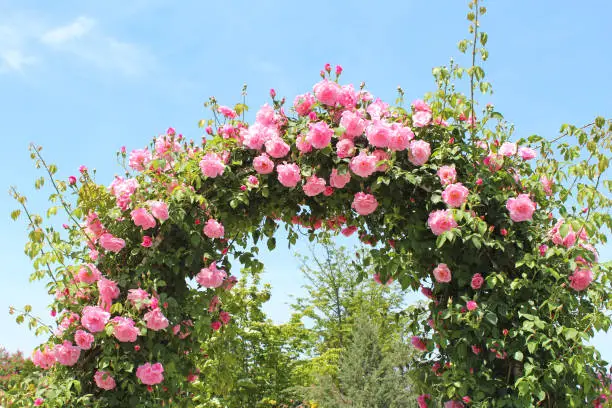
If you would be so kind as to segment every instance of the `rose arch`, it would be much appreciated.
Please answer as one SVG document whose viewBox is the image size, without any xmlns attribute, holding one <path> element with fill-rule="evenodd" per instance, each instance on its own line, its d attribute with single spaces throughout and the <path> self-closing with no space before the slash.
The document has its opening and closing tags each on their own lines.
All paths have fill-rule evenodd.
<svg viewBox="0 0 612 408">
<path fill-rule="evenodd" d="M 595 246 L 606 239 L 600 228 L 610 221 L 607 198 L 600 191 L 610 146 L 610 123 L 600 118 L 586 128 L 564 127 L 561 134 L 576 138 L 574 146 L 561 146 L 560 155 L 553 153 L 553 144 L 537 136 L 511 143 L 512 129 L 491 105 L 479 110 L 471 97 L 455 92 L 449 84 L 463 73 L 454 65 L 433 70 L 439 90 L 426 99 L 404 104 L 402 90 L 398 105 L 389 105 L 363 88 L 341 83 L 342 68 L 327 65 L 311 91 L 295 97 L 291 106 L 271 92 L 271 102 L 259 108 L 252 123 L 245 120 L 246 105 L 221 106 L 212 98 L 208 104 L 215 118 L 200 122 L 207 135 L 200 142 L 188 141 L 171 128 L 148 147 L 118 154 L 127 172 L 106 187 L 96 183 L 86 167 L 66 183 L 55 180 L 58 205 L 67 209 L 73 223 L 66 225 L 65 239 L 41 231 L 41 221 L 27 212 L 33 230 L 27 249 L 41 275 L 49 276 L 58 326 L 48 342 L 33 353 L 32 360 L 57 382 L 54 395 L 44 395 L 49 403 L 122 406 L 128 401 L 134 406 L 193 406 L 198 373 L 207 339 L 233 323 L 223 307 L 224 296 L 234 285 L 233 272 L 242 267 L 259 269 L 258 244 L 274 249 L 278 234 L 285 234 L 291 244 L 304 234 L 315 240 L 319 232 L 356 236 L 371 246 L 369 259 L 380 281 L 397 280 L 405 289 L 420 290 L 430 300 L 414 313 L 412 344 L 422 352 L 414 378 L 422 393 L 418 404 L 458 406 L 581 406 L 599 403 L 606 384 L 606 364 L 586 341 L 598 330 L 610 326 L 604 309 L 609 295 L 610 267 L 599 263 Z M 39 147 L 33 147 L 33 157 L 54 176 L 55 168 L 43 161 Z M 470 77 L 486 91 L 480 68 L 471 67 Z M 570 198 L 589 208 L 584 212 L 570 209 Z M 73 192 L 77 205 L 73 208 L 64 192 Z M 567 173 L 580 178 L 578 183 L 562 179 Z M 68 398 L 57 383 L 72 391 Z M 584 151 L 594 154 L 582 161 Z"/>
</svg>

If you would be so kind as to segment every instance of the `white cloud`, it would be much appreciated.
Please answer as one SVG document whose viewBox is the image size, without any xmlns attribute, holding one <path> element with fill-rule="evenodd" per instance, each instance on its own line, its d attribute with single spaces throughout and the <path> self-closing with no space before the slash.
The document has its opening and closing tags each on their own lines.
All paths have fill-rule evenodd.
<svg viewBox="0 0 612 408">
<path fill-rule="evenodd" d="M 85 16 L 80 16 L 71 23 L 63 26 L 57 27 L 46 32 L 41 37 L 41 42 L 51 45 L 59 45 L 73 40 L 77 40 L 90 32 L 96 23 L 95 20 Z"/>
<path fill-rule="evenodd" d="M 23 54 L 21 50 L 15 49 L 8 49 L 6 50 L 0 50 L 0 72 L 13 71 L 21 72 L 26 66 L 34 64 L 36 62 L 36 58 L 29 56 Z"/>
</svg>

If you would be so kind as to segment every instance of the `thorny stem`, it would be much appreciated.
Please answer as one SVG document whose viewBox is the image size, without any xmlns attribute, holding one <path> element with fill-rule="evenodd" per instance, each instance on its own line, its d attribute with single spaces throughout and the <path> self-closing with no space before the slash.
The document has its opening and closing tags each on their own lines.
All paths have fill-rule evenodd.
<svg viewBox="0 0 612 408">
<path fill-rule="evenodd" d="M 474 28 L 474 35 L 472 47 L 472 68 L 470 76 L 470 84 L 471 112 L 472 120 L 475 120 L 474 99 L 474 90 L 475 86 L 474 82 L 476 57 L 476 47 L 478 39 L 477 37 L 478 33 L 478 27 L 479 23 L 478 19 L 479 13 L 479 7 L 478 0 L 474 0 L 475 11 Z M 475 135 L 475 126 L 471 126 L 471 137 L 473 142 Z"/>
</svg>

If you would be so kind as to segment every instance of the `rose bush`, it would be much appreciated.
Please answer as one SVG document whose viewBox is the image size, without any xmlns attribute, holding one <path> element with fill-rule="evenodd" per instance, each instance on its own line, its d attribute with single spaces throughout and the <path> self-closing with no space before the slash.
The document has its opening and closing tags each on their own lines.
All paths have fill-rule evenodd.
<svg viewBox="0 0 612 408">
<path fill-rule="evenodd" d="M 25 251 L 34 261 L 34 278 L 48 278 L 57 322 L 47 343 L 33 353 L 32 362 L 47 371 L 40 389 L 23 391 L 16 400 L 28 405 L 42 398 L 49 407 L 85 403 L 95 406 L 190 406 L 198 356 L 213 332 L 231 324 L 231 316 L 219 306 L 235 282 L 233 261 L 260 272 L 257 246 L 263 241 L 273 250 L 278 230 L 284 228 L 292 245 L 302 232 L 315 240 L 319 232 L 357 234 L 373 246 L 366 263 L 375 267 L 379 281 L 398 280 L 404 289 L 423 290 L 431 300 L 426 307 L 414 311 L 412 344 L 423 353 L 416 376 L 424 390 L 420 406 L 437 401 L 448 406 L 580 406 L 603 403 L 609 383 L 606 364 L 587 342 L 596 330 L 608 330 L 610 264 L 598 263 L 596 246 L 606 241 L 604 229 L 612 226 L 609 197 L 600 190 L 612 188 L 605 175 L 608 170 L 612 122 L 599 118 L 584 128 L 563 126 L 562 137 L 575 139 L 570 143 L 555 144 L 535 135 L 511 143 L 513 128 L 488 104 L 477 116 L 473 90 L 490 91 L 482 69 L 475 64 L 478 42 L 484 47 L 487 35 L 478 31 L 478 18 L 486 9 L 472 1 L 469 17 L 474 38 L 459 43 L 464 52 L 471 44 L 473 61 L 469 70 L 454 65 L 433 69 L 438 91 L 405 107 L 401 89 L 399 105 L 388 105 L 361 87 L 340 83 L 341 67 L 326 66 L 312 91 L 297 96 L 290 108 L 271 91 L 272 101 L 259 109 L 253 124 L 244 120 L 245 105 L 219 106 L 214 97 L 207 103 L 215 118 L 199 122 L 209 136 L 198 142 L 188 140 L 171 128 L 145 148 L 117 153 L 127 172 L 106 187 L 97 183 L 84 165 L 77 180 L 56 180 L 56 167 L 43 161 L 40 147 L 31 147 L 36 164 L 46 169 L 55 189 L 49 216 L 62 207 L 71 221 L 61 233 L 27 210 L 25 197 L 12 190 L 23 207 L 12 214 L 15 219 L 23 212 L 32 231 Z M 451 84 L 468 72 L 472 96 L 457 93 Z M 16 318 L 37 324 L 26 307 Z"/>
</svg>

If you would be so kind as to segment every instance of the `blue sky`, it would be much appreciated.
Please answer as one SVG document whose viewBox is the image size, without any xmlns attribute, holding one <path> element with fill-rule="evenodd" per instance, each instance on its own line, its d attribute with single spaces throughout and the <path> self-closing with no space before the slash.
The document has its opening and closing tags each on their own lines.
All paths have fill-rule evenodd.
<svg viewBox="0 0 612 408">
<path fill-rule="evenodd" d="M 447 63 L 451 56 L 457 56 L 456 43 L 467 35 L 466 1 L 372 1 L 332 2 L 323 0 L 292 2 L 279 0 L 206 2 L 202 1 L 130 0 L 42 2 L 38 0 L 4 0 L 0 4 L 0 121 L 5 154 L 1 163 L 4 188 L 15 185 L 28 196 L 33 210 L 44 210 L 48 192 L 34 192 L 33 181 L 38 174 L 29 159 L 26 145 L 31 141 L 44 145 L 45 158 L 59 165 L 61 178 L 76 173 L 80 164 L 97 169 L 97 181 L 108 184 L 116 172 L 115 153 L 123 144 L 129 149 L 142 147 L 171 125 L 189 138 L 200 139 L 197 120 L 207 117 L 202 104 L 211 94 L 228 106 L 239 101 L 243 82 L 249 85 L 248 102 L 253 110 L 265 102 L 270 88 L 290 98 L 311 88 L 325 62 L 344 65 L 344 82 L 366 82 L 371 93 L 393 102 L 397 85 L 401 85 L 410 101 L 434 89 L 430 68 Z M 496 93 L 480 101 L 493 103 L 517 128 L 517 138 L 533 134 L 554 137 L 562 123 L 587 124 L 596 114 L 612 118 L 612 82 L 609 76 L 612 3 L 601 0 L 578 4 L 569 0 L 537 2 L 524 0 L 508 2 L 490 2 L 482 28 L 489 33 L 490 59 L 484 67 Z M 24 326 L 17 326 L 7 312 L 9 305 L 33 304 L 35 311 L 44 316 L 48 297 L 42 284 L 28 284 L 30 265 L 22 250 L 26 239 L 23 223 L 13 223 L 8 216 L 15 205 L 8 196 L 0 200 L 1 230 L 0 345 L 28 350 L 40 342 Z M 262 255 L 267 268 L 264 279 L 273 283 L 273 295 L 267 310 L 276 321 L 283 321 L 288 315 L 288 295 L 301 293 L 297 263 L 288 250 Z M 600 334 L 594 342 L 608 360 L 612 360 L 612 334 Z M 601 250 L 603 260 L 611 259 L 611 245 Z"/>
</svg>

